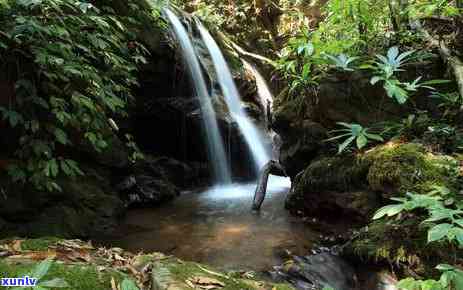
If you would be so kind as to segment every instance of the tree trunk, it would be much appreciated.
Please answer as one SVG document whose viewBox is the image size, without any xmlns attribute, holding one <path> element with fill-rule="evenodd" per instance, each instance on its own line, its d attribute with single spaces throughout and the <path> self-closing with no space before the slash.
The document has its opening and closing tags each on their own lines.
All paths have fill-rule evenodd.
<svg viewBox="0 0 463 290">
<path fill-rule="evenodd" d="M 269 176 L 271 174 L 279 176 L 287 176 L 282 166 L 278 162 L 271 160 L 264 166 L 259 177 L 253 201 L 252 210 L 260 210 L 262 204 L 265 198 L 266 193 L 267 189 L 267 185 Z"/>
</svg>

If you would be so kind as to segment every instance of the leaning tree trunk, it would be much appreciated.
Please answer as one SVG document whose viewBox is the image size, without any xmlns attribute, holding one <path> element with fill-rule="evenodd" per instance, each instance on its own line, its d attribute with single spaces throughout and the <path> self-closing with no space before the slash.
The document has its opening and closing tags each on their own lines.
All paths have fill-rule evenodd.
<svg viewBox="0 0 463 290">
<path fill-rule="evenodd" d="M 259 177 L 253 201 L 252 210 L 260 210 L 262 204 L 265 198 L 266 193 L 267 189 L 268 179 L 270 174 L 280 176 L 287 176 L 282 166 L 276 161 L 271 160 L 264 166 Z"/>
<path fill-rule="evenodd" d="M 453 73 L 458 86 L 458 89 L 461 97 L 463 97 L 463 63 L 457 56 L 453 55 L 450 50 L 444 42 L 438 40 L 431 36 L 431 34 L 419 24 L 417 24 L 418 29 L 422 32 L 429 43 L 438 48 L 441 58 L 448 63 Z"/>
</svg>

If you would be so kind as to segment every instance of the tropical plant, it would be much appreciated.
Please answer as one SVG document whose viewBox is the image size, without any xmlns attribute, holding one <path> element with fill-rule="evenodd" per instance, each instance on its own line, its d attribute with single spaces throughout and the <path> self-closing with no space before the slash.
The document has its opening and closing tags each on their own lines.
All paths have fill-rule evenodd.
<svg viewBox="0 0 463 290">
<path fill-rule="evenodd" d="M 69 176 L 83 175 L 76 161 L 66 154 L 64 148 L 81 143 L 87 144 L 98 153 L 107 148 L 112 135 L 109 124 L 109 119 L 114 116 L 126 117 L 125 107 L 130 100 L 132 88 L 137 85 L 136 76 L 137 64 L 145 62 L 144 56 L 149 52 L 128 31 L 127 27 L 141 25 L 139 21 L 132 17 L 119 17 L 113 9 L 107 6 L 97 7 L 90 3 L 70 0 L 23 0 L 9 2 L 10 6 L 2 12 L 8 16 L 3 18 L 0 34 L 0 62 L 9 82 L 15 85 L 15 95 L 8 100 L 7 104 L 0 104 L 0 115 L 20 136 L 15 154 L 17 159 L 9 166 L 8 171 L 14 181 L 30 182 L 39 189 L 60 190 L 55 178 L 61 174 Z M 128 1 L 129 14 L 137 15 L 137 19 L 155 19 L 151 11 L 143 12 L 134 1 Z"/>
<path fill-rule="evenodd" d="M 438 243 L 447 242 L 458 245 L 459 247 L 463 247 L 463 203 L 460 197 L 451 190 L 444 186 L 434 185 L 430 191 L 426 194 L 419 194 L 407 192 L 405 198 L 390 198 L 398 203 L 381 207 L 375 214 L 373 219 L 380 219 L 386 217 L 393 217 L 405 212 L 421 210 L 428 212 L 422 223 L 429 227 L 427 234 L 427 243 Z M 441 276 L 439 280 L 430 279 L 426 280 L 417 280 L 413 278 L 407 278 L 400 281 L 398 285 L 401 289 L 413 290 L 437 289 L 447 290 L 449 289 L 454 290 L 463 289 L 463 271 L 457 267 L 445 264 L 440 264 L 435 268 L 442 272 Z"/>
<path fill-rule="evenodd" d="M 331 131 L 330 133 L 341 133 L 341 134 L 328 139 L 325 141 L 334 141 L 340 139 L 346 139 L 338 147 L 338 153 L 342 153 L 345 149 L 355 141 L 357 149 L 361 149 L 366 146 L 370 142 L 375 141 L 384 142 L 383 138 L 377 134 L 369 133 L 369 129 L 365 128 L 358 124 L 352 123 L 352 124 L 341 122 L 336 123 L 344 128 L 336 130 Z"/>
<path fill-rule="evenodd" d="M 441 264 L 436 267 L 436 269 L 442 272 L 439 280 L 428 279 L 426 280 L 418 280 L 414 278 L 407 278 L 400 281 L 397 286 L 401 289 L 406 290 L 456 290 L 463 289 L 463 271 L 453 266 L 446 264 Z"/>
<path fill-rule="evenodd" d="M 40 281 L 48 272 L 53 263 L 53 259 L 46 259 L 39 263 L 35 267 L 31 272 L 26 274 L 27 276 L 32 278 L 37 279 L 37 284 L 32 288 L 35 289 L 40 290 L 60 288 L 68 288 L 69 284 L 65 280 L 61 278 L 55 278 L 50 280 L 44 281 Z M 28 288 L 22 287 L 14 287 L 11 289 L 18 290 L 25 290 Z"/>
<path fill-rule="evenodd" d="M 433 16 L 442 16 L 451 17 L 456 16 L 460 14 L 461 4 L 456 1 L 457 6 L 452 3 L 454 1 L 442 0 L 415 0 L 417 1 L 412 1 L 411 5 L 409 5 L 407 9 L 407 13 L 414 19 L 419 18 L 423 18 Z"/>
<path fill-rule="evenodd" d="M 340 54 L 337 56 L 335 56 L 325 53 L 324 56 L 333 62 L 336 67 L 337 68 L 344 71 L 354 71 L 354 70 L 351 66 L 351 64 L 356 60 L 360 58 L 358 57 L 351 57 L 345 54 Z"/>
<path fill-rule="evenodd" d="M 454 242 L 463 247 L 463 204 L 459 199 L 456 194 L 446 187 L 434 185 L 431 191 L 427 194 L 419 194 L 407 192 L 405 197 L 401 198 L 392 198 L 390 199 L 398 202 L 397 204 L 389 205 L 380 208 L 375 214 L 373 218 L 374 220 L 382 218 L 386 216 L 391 217 L 405 211 L 412 211 L 418 209 L 423 209 L 427 211 L 428 217 L 422 222 L 431 226 L 428 231 L 428 243 L 446 240 L 450 242 Z"/>
<path fill-rule="evenodd" d="M 429 96 L 432 98 L 436 99 L 441 103 L 437 106 L 443 110 L 443 117 L 448 117 L 452 118 L 459 114 L 461 112 L 463 112 L 463 96 L 462 96 L 457 92 L 444 93 L 438 92 L 434 92 Z"/>
<path fill-rule="evenodd" d="M 408 115 L 407 117 L 398 121 L 390 120 L 385 121 L 377 125 L 377 127 L 381 128 L 381 135 L 388 139 L 398 137 L 412 138 L 417 137 L 421 137 L 424 132 L 428 129 L 432 122 L 426 111 L 418 111 L 417 113 Z"/>
<path fill-rule="evenodd" d="M 418 77 L 411 82 L 401 82 L 395 74 L 398 72 L 405 71 L 401 68 L 411 60 L 411 56 L 415 51 L 413 50 L 400 53 L 399 48 L 395 46 L 388 49 L 387 56 L 381 55 L 376 55 L 377 60 L 372 62 L 372 65 L 364 65 L 363 68 L 370 68 L 374 70 L 374 75 L 369 82 L 373 85 L 381 81 L 383 82 L 383 87 L 389 97 L 396 100 L 400 104 L 406 103 L 409 97 L 410 93 L 415 92 L 420 88 L 426 88 L 432 90 L 435 88 L 430 85 L 448 83 L 448 80 L 433 80 L 421 82 L 422 76 Z"/>
</svg>

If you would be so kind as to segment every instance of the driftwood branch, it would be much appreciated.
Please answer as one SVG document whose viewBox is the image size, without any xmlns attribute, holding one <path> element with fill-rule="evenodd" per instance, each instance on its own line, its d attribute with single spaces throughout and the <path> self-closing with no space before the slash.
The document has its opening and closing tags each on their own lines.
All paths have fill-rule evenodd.
<svg viewBox="0 0 463 290">
<path fill-rule="evenodd" d="M 448 63 L 455 77 L 458 87 L 460 95 L 463 97 L 463 63 L 457 56 L 453 55 L 450 50 L 447 46 L 444 41 L 440 41 L 436 39 L 425 29 L 418 23 L 415 23 L 416 27 L 422 32 L 428 42 L 433 46 L 437 47 L 440 55 L 443 60 Z"/>
<path fill-rule="evenodd" d="M 253 201 L 252 210 L 260 210 L 262 204 L 265 198 L 266 193 L 267 189 L 268 179 L 270 174 L 280 176 L 287 176 L 282 166 L 276 161 L 271 160 L 263 168 L 259 177 Z"/>
</svg>

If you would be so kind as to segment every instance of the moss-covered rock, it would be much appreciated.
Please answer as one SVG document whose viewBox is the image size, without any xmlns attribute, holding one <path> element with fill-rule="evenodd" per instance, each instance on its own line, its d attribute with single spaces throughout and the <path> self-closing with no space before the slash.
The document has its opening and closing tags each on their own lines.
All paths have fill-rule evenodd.
<svg viewBox="0 0 463 290">
<path fill-rule="evenodd" d="M 326 217 L 333 213 L 337 216 L 342 215 L 358 217 L 366 223 L 372 212 L 385 203 L 384 198 L 402 194 L 408 191 L 426 193 L 435 185 L 445 186 L 452 189 L 456 187 L 459 174 L 459 162 L 451 156 L 439 155 L 428 152 L 424 146 L 414 143 L 390 143 L 378 146 L 364 153 L 353 156 L 346 156 L 322 157 L 315 160 L 302 172 L 294 180 L 293 185 L 286 202 L 287 208 L 294 212 L 302 211 L 307 214 Z"/>
<path fill-rule="evenodd" d="M 170 258 L 156 262 L 153 268 L 152 275 L 154 289 L 159 290 L 188 289 L 197 286 L 195 282 L 198 278 L 204 281 L 210 281 L 211 285 L 215 281 L 221 283 L 222 287 L 218 287 L 223 290 L 233 290 L 237 289 L 244 290 L 260 290 L 264 289 L 285 290 L 290 290 L 294 288 L 287 284 L 278 284 L 250 279 L 245 279 L 241 277 L 234 275 L 220 272 L 207 266 L 192 262 L 187 262 L 179 260 L 175 258 Z M 202 286 L 207 288 L 207 284 Z"/>
<path fill-rule="evenodd" d="M 336 156 L 334 157 L 323 157 L 313 162 L 302 172 L 295 179 L 291 190 L 286 201 L 286 207 L 292 212 L 296 212 L 300 211 L 309 215 L 322 216 L 325 218 L 332 216 L 346 215 L 354 219 L 359 218 L 364 220 L 379 204 L 377 195 L 367 189 L 366 178 L 368 171 L 368 167 L 366 163 L 352 156 Z"/>
<path fill-rule="evenodd" d="M 370 189 L 383 193 L 386 198 L 399 192 L 414 191 L 425 193 L 430 190 L 432 185 L 439 185 L 453 188 L 459 173 L 458 164 L 457 160 L 449 156 L 437 155 L 427 152 L 425 148 L 421 145 L 416 143 L 407 143 L 403 144 L 390 143 L 377 147 L 367 152 L 361 159 L 369 165 L 367 179 Z"/>
</svg>

